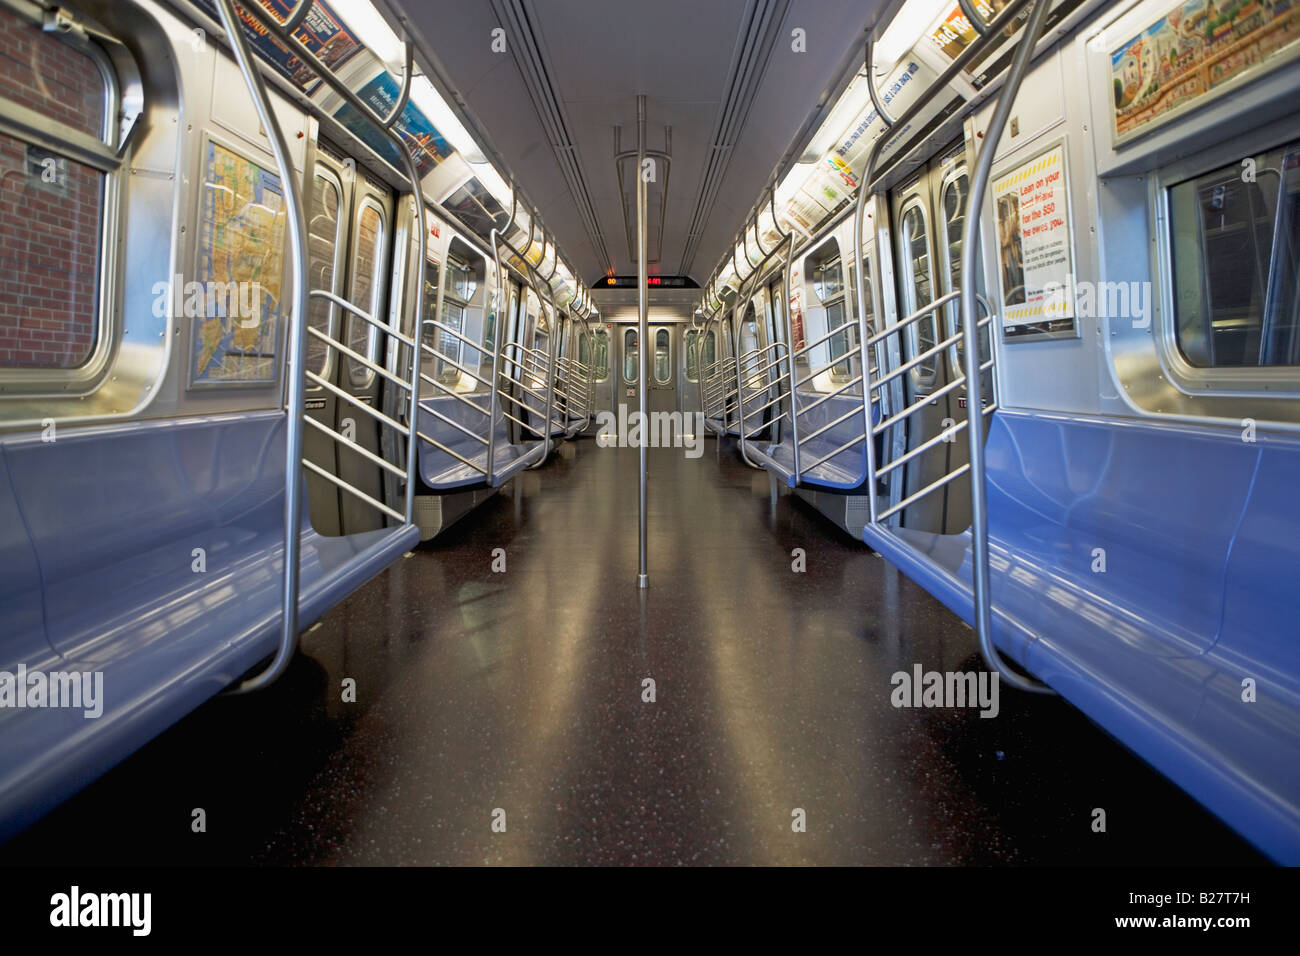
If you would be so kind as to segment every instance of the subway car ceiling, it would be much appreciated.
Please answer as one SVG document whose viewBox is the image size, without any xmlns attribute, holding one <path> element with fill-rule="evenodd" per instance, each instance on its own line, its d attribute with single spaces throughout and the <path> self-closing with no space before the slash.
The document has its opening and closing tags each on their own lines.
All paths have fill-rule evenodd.
<svg viewBox="0 0 1300 956">
<path fill-rule="evenodd" d="M 77 0 L 0 0 L 0 842 L 12 839 L 214 697 L 281 688 L 311 629 L 376 636 L 382 661 L 405 613 L 477 658 L 437 659 L 476 688 L 490 650 L 545 620 L 567 652 L 552 675 L 566 706 L 580 706 L 572 660 L 612 661 L 583 634 L 637 627 L 626 586 L 642 591 L 642 616 L 714 650 L 713 664 L 753 653 L 753 673 L 799 669 L 811 721 L 824 700 L 849 700 L 852 720 L 882 719 L 892 742 L 908 736 L 900 710 L 953 704 L 954 686 L 1060 697 L 1229 828 L 1249 853 L 1300 864 L 1300 660 L 1294 618 L 1300 532 L 1300 8 L 1290 0 L 668 0 L 653 4 L 558 0 Z M 727 714 L 737 753 L 798 751 L 771 716 Z M 479 551 L 533 573 L 526 597 L 463 570 Z M 859 749 L 839 811 L 848 821 L 878 775 Z M 806 670 L 797 636 L 826 616 L 825 671 Z M 788 583 L 810 550 L 837 569 L 812 588 Z M 716 598 L 764 643 L 708 643 L 738 626 L 719 614 Z M 893 643 L 859 651 L 868 605 Z M 505 672 L 483 698 L 526 696 Z M 875 860 L 820 843 L 818 860 Z M 636 499 L 640 538 L 620 523 Z M 81 704 L 50 704 L 56 683 Z M 598 759 L 572 770 L 581 790 Z"/>
</svg>

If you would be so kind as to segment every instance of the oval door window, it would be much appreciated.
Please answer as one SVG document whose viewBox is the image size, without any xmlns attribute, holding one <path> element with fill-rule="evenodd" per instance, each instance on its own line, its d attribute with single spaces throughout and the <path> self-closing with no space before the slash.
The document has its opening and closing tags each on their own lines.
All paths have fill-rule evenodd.
<svg viewBox="0 0 1300 956">
<path fill-rule="evenodd" d="M 666 329 L 661 329 L 656 332 L 655 341 L 654 366 L 655 384 L 665 385 L 670 383 L 671 379 L 670 342 L 670 332 Z"/>
<path fill-rule="evenodd" d="M 637 380 L 639 356 L 638 358 L 637 335 L 636 330 L 630 328 L 625 331 L 624 358 L 624 380 L 629 384 L 634 384 Z"/>
</svg>

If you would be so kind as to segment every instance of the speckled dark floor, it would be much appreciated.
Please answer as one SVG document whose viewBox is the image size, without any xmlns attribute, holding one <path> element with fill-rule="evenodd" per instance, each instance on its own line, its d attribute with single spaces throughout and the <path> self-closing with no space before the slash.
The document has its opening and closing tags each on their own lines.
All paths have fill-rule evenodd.
<svg viewBox="0 0 1300 956">
<path fill-rule="evenodd" d="M 651 451 L 650 591 L 636 590 L 636 451 L 597 448 L 587 440 L 572 460 L 557 459 L 364 587 L 303 638 L 303 651 L 281 684 L 255 697 L 214 700 L 0 851 L 0 863 L 689 864 L 1253 863 L 1261 859 L 1200 808 L 1062 702 L 1004 691 L 998 719 L 982 720 L 976 711 L 893 709 L 889 675 L 919 662 L 928 669 L 975 669 L 973 633 L 927 594 L 791 495 L 770 505 L 766 475 L 745 469 L 729 450 L 690 461 L 673 449 Z M 806 549 L 807 572 L 791 572 L 793 548 Z M 345 677 L 357 681 L 357 703 L 340 700 Z M 1107 833 L 1090 829 L 1095 807 L 1107 810 Z M 190 831 L 195 807 L 206 810 L 207 833 Z M 506 573 L 491 571 L 494 548 L 506 549 Z M 806 813 L 806 832 L 791 831 L 795 808 Z M 656 702 L 642 701 L 644 679 L 655 680 Z M 492 832 L 496 810 L 504 811 L 506 833 Z"/>
</svg>

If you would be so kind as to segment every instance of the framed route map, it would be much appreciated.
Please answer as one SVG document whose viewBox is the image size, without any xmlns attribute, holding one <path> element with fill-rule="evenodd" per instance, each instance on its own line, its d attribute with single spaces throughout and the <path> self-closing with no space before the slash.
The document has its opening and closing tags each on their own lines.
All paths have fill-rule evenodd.
<svg viewBox="0 0 1300 956">
<path fill-rule="evenodd" d="M 276 381 L 284 275 L 287 216 L 280 178 L 274 173 L 209 139 L 205 145 L 205 165 L 194 280 L 171 290 L 173 307 L 192 322 L 190 385 L 267 384 Z"/>
</svg>

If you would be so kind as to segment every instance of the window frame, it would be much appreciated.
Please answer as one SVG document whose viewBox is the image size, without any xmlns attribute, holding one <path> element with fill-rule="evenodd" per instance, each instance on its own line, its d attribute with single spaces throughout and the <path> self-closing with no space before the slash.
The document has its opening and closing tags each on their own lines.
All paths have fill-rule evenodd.
<svg viewBox="0 0 1300 956">
<path fill-rule="evenodd" d="M 592 342 L 592 360 L 591 365 L 593 372 L 594 382 L 603 383 L 609 380 L 611 366 L 609 361 L 611 337 L 607 328 L 601 326 L 593 331 Z M 600 364 L 598 344 L 600 339 L 604 339 L 604 365 Z M 600 374 L 603 367 L 603 375 Z"/>
<path fill-rule="evenodd" d="M 440 268 L 438 319 L 444 326 L 451 326 L 446 314 L 449 306 L 460 308 L 460 317 L 457 330 L 460 336 L 468 337 L 466 330 L 466 319 L 478 286 L 474 284 L 469 297 L 464 299 L 456 292 L 454 279 L 448 278 L 456 273 L 472 276 L 474 271 L 469 264 L 454 254 L 450 254 Z M 436 329 L 439 338 L 435 350 L 446 358 L 465 366 L 465 340 L 441 329 Z M 442 384 L 453 385 L 460 381 L 462 371 L 449 363 L 442 360 L 441 365 L 455 372 L 455 378 Z M 454 355 L 442 351 L 441 343 L 444 336 L 454 343 Z M 437 369 L 434 376 L 442 381 L 443 369 Z"/>
<path fill-rule="evenodd" d="M 633 367 L 637 370 L 632 378 L 628 376 L 628 335 L 639 336 L 639 330 L 629 324 L 624 330 L 622 338 L 622 377 L 625 385 L 637 385 L 639 381 L 639 370 L 640 356 L 639 349 L 643 347 L 638 338 L 636 347 L 637 351 L 635 363 Z"/>
<path fill-rule="evenodd" d="M 683 372 L 686 382 L 693 384 L 698 383 L 699 379 L 700 357 L 700 349 L 702 345 L 703 330 L 695 328 L 687 328 L 683 336 Z M 694 375 L 692 375 L 692 364 L 694 365 Z M 694 349 L 694 359 L 692 363 L 692 353 Z"/>
<path fill-rule="evenodd" d="M 1155 286 L 1151 334 L 1160 365 L 1171 383 L 1179 390 L 1193 395 L 1226 398 L 1232 393 L 1257 398 L 1289 398 L 1300 395 L 1300 365 L 1238 366 L 1203 367 L 1192 365 L 1183 354 L 1177 338 L 1174 279 L 1171 191 L 1173 187 L 1235 164 L 1239 165 L 1245 156 L 1252 157 L 1300 142 L 1300 128 L 1288 122 L 1284 127 L 1258 131 L 1248 143 L 1222 143 L 1191 158 L 1180 160 L 1157 169 L 1148 179 L 1148 193 L 1153 225 L 1152 274 Z"/>
<path fill-rule="evenodd" d="M 659 386 L 667 386 L 673 384 L 673 369 L 674 365 L 672 351 L 672 332 L 667 326 L 659 326 L 654 333 L 654 365 L 652 369 L 652 384 Z M 666 364 L 666 378 L 661 379 L 659 375 L 658 362 L 661 352 L 659 344 L 661 334 L 666 335 L 668 340 L 662 351 Z"/>
<path fill-rule="evenodd" d="M 937 270 L 935 232 L 929 214 L 929 204 L 921 193 L 912 193 L 899 207 L 897 233 L 900 257 L 899 265 L 902 273 L 903 307 L 900 319 L 912 315 L 920 309 L 930 305 L 938 298 L 936 284 L 939 277 Z M 929 299 L 925 304 L 918 301 L 912 242 L 905 228 L 908 213 L 915 209 L 923 226 L 928 266 Z M 937 310 L 931 310 L 928 315 L 909 324 L 904 333 L 907 349 L 904 361 L 908 361 L 942 341 Z M 921 389 L 931 389 L 937 381 L 943 356 L 937 354 L 910 370 L 909 374 L 915 386 Z M 922 344 L 920 330 L 922 323 L 929 323 L 932 341 L 927 345 Z"/>
<path fill-rule="evenodd" d="M 318 177 L 335 190 L 337 197 L 336 222 L 330 292 L 341 297 L 347 270 L 348 236 L 346 208 L 348 201 L 348 196 L 341 178 L 331 165 L 317 162 L 312 174 L 312 186 Z M 326 334 L 340 342 L 345 317 L 341 308 L 333 303 L 328 303 L 328 318 Z M 337 349 L 327 345 L 325 349 L 325 360 L 322 367 L 315 371 L 320 377 L 332 382 L 339 354 Z M 306 389 L 313 392 L 324 391 L 323 387 L 307 380 Z M 310 236 L 310 220 L 308 232 Z"/>
<path fill-rule="evenodd" d="M 387 324 L 386 317 L 378 314 L 388 290 L 384 285 L 385 275 L 391 275 L 387 259 L 390 253 L 388 210 L 378 196 L 368 192 L 355 199 L 355 219 L 352 225 L 352 233 L 357 239 L 349 245 L 349 260 L 348 301 L 352 301 L 357 279 L 357 254 L 360 250 L 361 222 L 367 209 L 373 209 L 380 220 L 376 235 L 377 252 L 374 258 L 374 273 L 371 278 L 370 305 L 351 302 L 355 307 L 367 312 L 376 319 Z M 379 349 L 380 329 L 354 315 L 348 315 L 349 326 L 345 343 L 351 347 L 351 323 L 364 323 L 368 330 L 364 355 L 373 362 L 380 363 Z M 368 389 L 375 383 L 376 371 L 349 359 L 347 363 L 348 380 L 352 388 Z"/>
<path fill-rule="evenodd" d="M 6 3 L 6 10 L 30 22 L 44 33 L 92 60 L 104 81 L 104 105 L 99 138 L 64 125 L 37 108 L 0 96 L 0 133 L 102 173 L 94 346 L 83 363 L 70 368 L 0 367 L 0 397 L 27 398 L 44 393 L 73 398 L 92 393 L 108 374 L 123 327 L 117 303 L 120 285 L 118 248 L 125 192 L 123 182 L 131 152 L 119 149 L 125 138 L 119 117 L 123 112 L 123 79 L 113 58 L 96 39 L 88 37 L 84 43 L 74 42 L 78 31 L 45 33 L 43 22 Z M 134 76 L 125 79 L 135 88 Z"/>
</svg>

